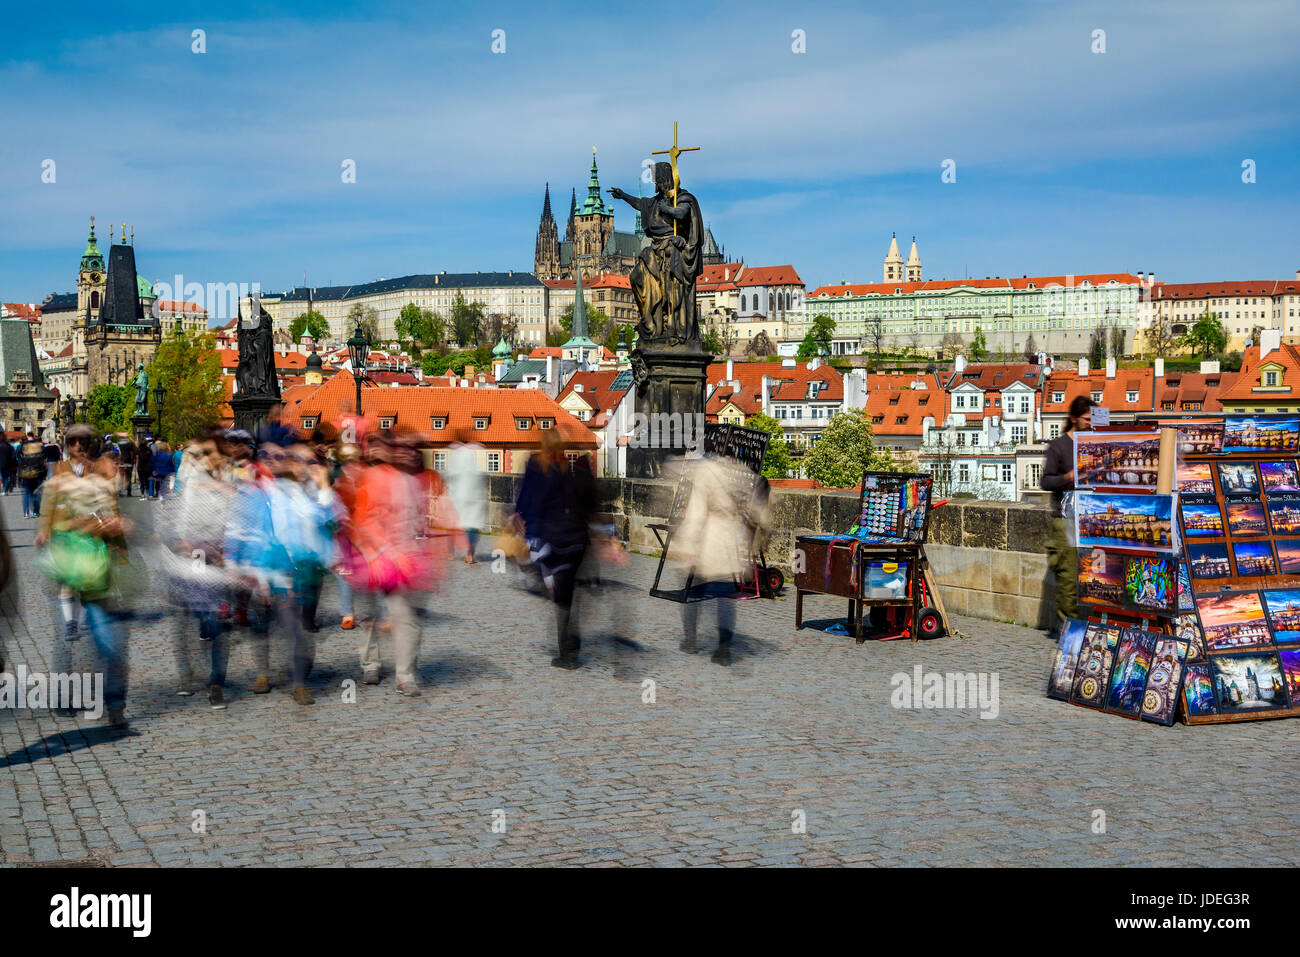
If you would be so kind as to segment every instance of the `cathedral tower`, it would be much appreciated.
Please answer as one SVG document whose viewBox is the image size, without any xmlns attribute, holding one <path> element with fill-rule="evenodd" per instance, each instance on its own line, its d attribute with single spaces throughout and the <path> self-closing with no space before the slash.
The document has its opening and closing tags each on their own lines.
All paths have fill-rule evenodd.
<svg viewBox="0 0 1300 957">
<path fill-rule="evenodd" d="M 922 281 L 922 266 L 917 247 L 915 237 L 913 237 L 910 253 L 906 265 L 906 278 L 908 282 L 916 282 L 918 283 Z"/>
<path fill-rule="evenodd" d="M 601 195 L 594 146 L 587 196 L 575 219 L 575 233 L 572 252 L 575 269 L 584 269 L 590 277 L 598 273 L 598 262 L 614 229 L 614 213 L 605 203 Z"/>
<path fill-rule="evenodd" d="M 545 190 L 544 203 L 536 239 L 534 266 L 534 275 L 540 278 L 550 278 L 559 275 L 560 259 L 560 248 L 556 224 L 552 214 L 548 183 Z"/>
<path fill-rule="evenodd" d="M 898 246 L 895 234 L 891 234 L 891 243 L 883 264 L 883 282 L 904 282 L 904 261 Z"/>
</svg>

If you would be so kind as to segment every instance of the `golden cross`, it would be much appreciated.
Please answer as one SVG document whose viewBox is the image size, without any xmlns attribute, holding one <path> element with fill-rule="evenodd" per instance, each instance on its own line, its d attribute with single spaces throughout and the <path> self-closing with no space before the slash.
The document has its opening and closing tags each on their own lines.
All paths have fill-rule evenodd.
<svg viewBox="0 0 1300 957">
<path fill-rule="evenodd" d="M 678 123 L 674 120 L 674 138 L 672 147 L 665 150 L 652 151 L 652 155 L 669 155 L 672 173 L 672 192 L 673 206 L 677 206 L 680 181 L 677 163 L 677 157 L 681 152 L 696 151 L 700 149 L 699 147 L 679 148 L 677 144 L 678 134 Z M 677 235 L 677 220 L 673 220 L 674 235 Z"/>
</svg>

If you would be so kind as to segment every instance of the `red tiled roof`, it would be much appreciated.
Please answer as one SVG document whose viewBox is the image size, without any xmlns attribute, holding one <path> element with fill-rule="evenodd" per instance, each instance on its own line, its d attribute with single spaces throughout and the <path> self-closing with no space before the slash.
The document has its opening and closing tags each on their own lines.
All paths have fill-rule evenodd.
<svg viewBox="0 0 1300 957">
<path fill-rule="evenodd" d="M 735 284 L 740 274 L 745 268 L 742 262 L 705 265 L 701 274 L 697 279 L 697 290 L 710 291 L 721 289 L 732 289 L 737 288 Z"/>
<path fill-rule="evenodd" d="M 954 375 L 949 384 L 949 389 L 965 382 L 970 382 L 985 391 L 999 391 L 1018 381 L 1036 390 L 1042 374 L 1042 367 L 1032 364 L 1021 363 L 1017 364 L 990 364 L 970 365 L 962 373 Z"/>
<path fill-rule="evenodd" d="M 8 311 L 11 317 L 16 318 L 25 318 L 31 321 L 41 319 L 41 306 L 18 303 L 3 303 L 3 307 Z"/>
<path fill-rule="evenodd" d="M 733 363 L 733 378 L 740 381 L 745 392 L 752 390 L 761 396 L 762 379 L 764 375 L 773 377 L 770 397 L 784 401 L 796 401 L 807 396 L 809 380 L 816 379 L 825 382 L 826 386 L 819 394 L 819 399 L 839 401 L 843 399 L 843 377 L 839 371 L 827 363 L 823 363 L 816 369 L 809 372 L 806 361 L 788 369 L 777 363 L 757 362 Z M 726 380 L 726 363 L 713 363 L 706 369 L 707 382 L 712 385 Z"/>
<path fill-rule="evenodd" d="M 529 355 L 528 358 L 536 359 L 549 357 L 562 358 L 562 347 L 554 347 L 536 346 Z"/>
<path fill-rule="evenodd" d="M 1208 298 L 1224 298 L 1238 296 L 1272 296 L 1282 293 L 1300 293 L 1300 280 L 1256 280 L 1252 281 L 1229 281 L 1206 283 L 1156 283 L 1151 292 L 1152 300 L 1192 300 Z"/>
<path fill-rule="evenodd" d="M 923 419 L 932 418 L 935 423 L 941 424 L 947 419 L 947 393 L 935 390 L 919 390 L 907 389 L 897 390 L 877 389 L 868 391 L 866 410 L 871 417 L 873 433 L 880 435 L 923 435 Z"/>
<path fill-rule="evenodd" d="M 489 447 L 536 448 L 541 440 L 537 419 L 551 419 L 569 448 L 596 449 L 596 436 L 539 389 L 404 387 L 362 386 L 362 412 L 370 427 L 377 427 L 379 416 L 395 416 L 397 428 L 433 434 L 434 442 L 453 442 L 459 429 L 472 430 L 474 440 Z M 320 416 L 322 420 L 336 423 L 341 416 L 352 412 L 355 406 L 355 380 L 351 374 L 342 371 L 309 393 L 295 389 L 285 396 L 285 417 L 290 424 L 304 416 Z M 433 431 L 432 422 L 434 415 L 447 418 L 445 429 Z M 486 430 L 473 430 L 475 417 L 489 419 Z M 531 428 L 520 431 L 515 420 L 529 418 Z"/>
<path fill-rule="evenodd" d="M 767 267 L 746 267 L 736 283 L 738 287 L 780 285 L 791 285 L 804 286 L 803 282 L 792 265 L 783 265 Z"/>
<path fill-rule="evenodd" d="M 871 295 L 890 295 L 896 293 L 935 292 L 965 287 L 974 288 L 993 288 L 1022 289 L 1072 285 L 1076 288 L 1086 282 L 1096 286 L 1103 285 L 1111 281 L 1122 284 L 1139 284 L 1138 276 L 1125 273 L 1106 274 L 1089 274 L 1069 276 L 1051 276 L 948 280 L 934 280 L 919 282 L 888 282 L 865 284 L 830 285 L 819 287 L 808 294 L 810 299 L 818 296 Z"/>
<path fill-rule="evenodd" d="M 1088 395 L 1095 391 L 1102 392 L 1101 404 L 1114 413 L 1153 412 L 1154 369 L 1140 369 L 1125 369 L 1113 379 L 1107 379 L 1104 370 L 1091 370 L 1087 377 L 1081 379 L 1075 370 L 1055 369 L 1047 381 L 1043 396 L 1043 413 L 1065 414 L 1074 398 L 1080 395 Z M 1130 382 L 1138 385 L 1136 402 L 1127 402 Z M 1058 392 L 1064 394 L 1061 402 L 1053 402 L 1053 395 Z"/>
<path fill-rule="evenodd" d="M 621 288 L 631 290 L 630 277 L 617 274 L 605 274 L 592 281 L 588 284 L 584 284 L 584 288 L 598 289 L 599 288 Z"/>
<path fill-rule="evenodd" d="M 619 375 L 621 370 L 608 370 L 606 371 L 582 371 L 574 373 L 557 398 L 557 401 L 562 401 L 571 394 L 575 393 L 575 386 L 582 385 L 582 391 L 576 394 L 593 410 L 599 413 L 616 408 L 627 394 L 628 390 L 614 390 L 610 388 Z"/>
<path fill-rule="evenodd" d="M 182 301 L 158 300 L 155 304 L 158 309 L 176 312 L 190 312 L 197 314 L 207 315 L 207 311 L 196 303 Z"/>
<path fill-rule="evenodd" d="M 1284 342 L 1281 346 L 1261 358 L 1259 346 L 1253 346 L 1246 351 L 1241 369 L 1235 381 L 1220 391 L 1218 398 L 1221 403 L 1230 401 L 1239 402 L 1245 401 L 1262 402 L 1291 401 L 1300 391 L 1300 347 Z M 1261 385 L 1260 366 L 1275 362 L 1283 367 L 1281 383 L 1277 389 L 1264 392 L 1252 391 Z"/>
</svg>

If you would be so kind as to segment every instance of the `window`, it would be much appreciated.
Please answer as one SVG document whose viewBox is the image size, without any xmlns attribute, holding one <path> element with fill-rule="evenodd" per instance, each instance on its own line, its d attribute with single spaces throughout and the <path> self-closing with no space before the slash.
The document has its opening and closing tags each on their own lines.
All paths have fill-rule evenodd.
<svg viewBox="0 0 1300 957">
<path fill-rule="evenodd" d="M 970 480 L 970 470 L 968 464 L 963 463 L 958 465 L 958 479 L 960 484 L 968 484 Z"/>
<path fill-rule="evenodd" d="M 486 430 L 488 426 L 488 419 L 483 417 L 476 417 L 474 420 L 474 430 Z"/>
<path fill-rule="evenodd" d="M 441 472 L 445 470 L 446 464 L 446 452 L 434 452 L 434 469 Z"/>
<path fill-rule="evenodd" d="M 1011 483 L 1013 480 L 1013 465 L 1009 463 L 1001 463 L 1001 482 L 1007 484 Z"/>
<path fill-rule="evenodd" d="M 956 435 L 956 442 L 957 446 L 965 446 L 965 433 L 959 431 Z"/>
<path fill-rule="evenodd" d="M 1167 402 L 1162 402 L 1161 407 L 1161 411 L 1173 411 L 1176 404 L 1172 401 L 1165 401 Z"/>
<path fill-rule="evenodd" d="M 1183 411 L 1200 411 L 1202 407 L 1202 403 L 1198 401 L 1185 401 L 1183 404 Z"/>
<path fill-rule="evenodd" d="M 1022 414 L 1029 414 L 1030 410 L 1030 397 L 1027 395 L 1021 395 L 1019 403 L 1019 412 Z"/>
<path fill-rule="evenodd" d="M 1058 438 L 1061 432 L 1061 427 L 1060 423 L 1051 423 L 1048 428 L 1048 432 L 1049 438 Z"/>
<path fill-rule="evenodd" d="M 1138 391 L 1134 390 L 1126 391 L 1126 402 L 1131 404 L 1138 402 Z"/>
<path fill-rule="evenodd" d="M 433 430 L 441 430 L 446 428 L 446 421 L 445 417 L 438 417 L 432 417 L 431 426 Z"/>
<path fill-rule="evenodd" d="M 1041 481 L 1042 465 L 1036 463 L 1032 463 L 1027 466 L 1025 477 L 1025 488 L 1039 488 Z"/>
<path fill-rule="evenodd" d="M 550 429 L 554 426 L 554 419 L 550 418 L 538 418 L 538 427 L 543 430 Z"/>
<path fill-rule="evenodd" d="M 1064 392 L 1057 391 L 1051 394 L 1051 401 L 1054 403 L 1062 403 L 1064 400 Z"/>
<path fill-rule="evenodd" d="M 955 408 L 965 408 L 965 396 L 961 394 L 955 395 Z"/>
<path fill-rule="evenodd" d="M 487 471 L 493 473 L 501 471 L 500 464 L 501 455 L 497 452 L 489 452 L 487 455 Z"/>
<path fill-rule="evenodd" d="M 1276 371 L 1270 371 L 1265 373 L 1265 386 L 1276 386 L 1278 383 L 1278 376 Z"/>
<path fill-rule="evenodd" d="M 518 417 L 516 420 L 516 428 L 521 431 L 528 431 L 531 427 L 531 419 L 524 417 Z"/>
<path fill-rule="evenodd" d="M 394 417 L 379 417 L 379 427 L 381 430 L 386 429 L 392 429 L 394 422 Z"/>
<path fill-rule="evenodd" d="M 317 419 L 314 417 L 303 417 L 301 421 L 303 430 L 314 429 L 317 423 Z"/>
<path fill-rule="evenodd" d="M 1101 403 L 1103 395 L 1101 391 L 1093 391 L 1090 395 L 1092 401 L 1097 404 Z"/>
<path fill-rule="evenodd" d="M 1016 425 L 1011 427 L 1011 439 L 1014 444 L 1019 444 L 1024 443 L 1026 439 L 1027 427 L 1022 425 Z"/>
</svg>

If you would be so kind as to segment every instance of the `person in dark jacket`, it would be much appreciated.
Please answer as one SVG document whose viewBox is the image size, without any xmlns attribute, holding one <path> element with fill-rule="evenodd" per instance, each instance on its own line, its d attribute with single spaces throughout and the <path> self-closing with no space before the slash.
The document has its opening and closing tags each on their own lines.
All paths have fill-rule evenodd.
<svg viewBox="0 0 1300 957">
<path fill-rule="evenodd" d="M 0 438 L 0 489 L 6 496 L 12 488 L 17 469 L 17 455 L 7 439 Z"/>
<path fill-rule="evenodd" d="M 155 445 L 152 462 L 150 490 L 153 498 L 161 501 L 165 500 L 166 485 L 168 477 L 172 474 L 173 466 L 172 452 L 167 442 L 160 440 Z"/>
<path fill-rule="evenodd" d="M 1065 431 L 1048 445 L 1040 487 L 1051 492 L 1052 530 L 1047 545 L 1049 564 L 1056 577 L 1058 629 L 1064 619 L 1078 617 L 1076 582 L 1077 572 L 1077 552 L 1071 544 L 1065 520 L 1062 516 L 1062 499 L 1064 492 L 1072 490 L 1075 482 L 1074 461 L 1075 457 L 1074 432 L 1091 430 L 1093 401 L 1086 395 L 1079 395 L 1071 402 L 1068 412 L 1068 421 Z"/>
<path fill-rule="evenodd" d="M 21 449 L 19 465 L 23 491 L 24 518 L 38 517 L 40 509 L 40 489 L 46 478 L 46 467 L 42 445 L 33 433 L 29 432 Z"/>
<path fill-rule="evenodd" d="M 571 615 L 578 571 L 589 546 L 590 523 L 596 501 L 595 481 L 587 457 L 581 455 L 571 464 L 566 457 L 564 443 L 557 430 L 542 432 L 536 469 L 526 473 L 520 496 L 519 510 L 524 522 L 532 560 L 537 567 L 556 607 L 558 654 L 552 661 L 553 666 L 572 670 L 580 667 L 578 656 L 581 640 Z"/>
</svg>

